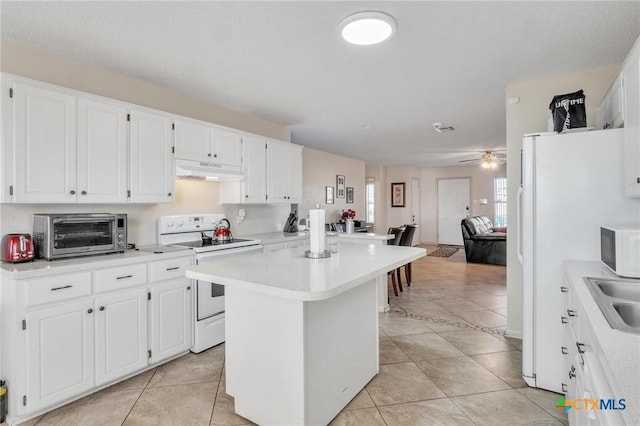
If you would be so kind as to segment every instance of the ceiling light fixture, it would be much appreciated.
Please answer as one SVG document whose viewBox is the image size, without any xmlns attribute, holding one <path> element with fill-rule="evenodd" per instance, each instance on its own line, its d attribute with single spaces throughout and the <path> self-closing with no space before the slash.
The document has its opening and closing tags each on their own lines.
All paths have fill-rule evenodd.
<svg viewBox="0 0 640 426">
<path fill-rule="evenodd" d="M 347 42 L 358 45 L 371 45 L 383 42 L 392 36 L 396 30 L 396 23 L 393 17 L 382 12 L 370 11 L 365 12 L 359 12 L 346 17 L 341 23 L 340 27 L 342 36 Z"/>
</svg>

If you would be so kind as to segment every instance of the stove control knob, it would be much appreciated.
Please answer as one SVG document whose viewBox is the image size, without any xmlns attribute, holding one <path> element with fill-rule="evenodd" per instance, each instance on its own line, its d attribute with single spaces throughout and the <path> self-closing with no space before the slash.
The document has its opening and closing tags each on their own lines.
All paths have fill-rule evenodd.
<svg viewBox="0 0 640 426">
<path fill-rule="evenodd" d="M 184 223 L 183 220 L 179 219 L 177 222 L 177 226 L 179 227 L 183 226 Z"/>
<path fill-rule="evenodd" d="M 167 222 L 167 226 L 170 228 L 174 226 L 175 222 L 172 220 L 168 220 Z"/>
</svg>

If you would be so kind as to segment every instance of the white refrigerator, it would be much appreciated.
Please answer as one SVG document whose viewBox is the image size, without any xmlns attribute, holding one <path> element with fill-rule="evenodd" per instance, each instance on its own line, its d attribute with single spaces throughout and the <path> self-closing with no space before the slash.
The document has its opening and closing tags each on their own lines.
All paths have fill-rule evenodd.
<svg viewBox="0 0 640 426">
<path fill-rule="evenodd" d="M 625 198 L 623 194 L 623 129 L 577 132 L 559 135 L 551 134 L 526 135 L 523 141 L 522 160 L 522 184 L 518 192 L 517 243 L 518 258 L 523 267 L 523 340 L 522 347 L 523 379 L 531 386 L 562 393 L 562 383 L 566 382 L 562 350 L 563 332 L 561 317 L 566 315 L 560 288 L 563 282 L 562 261 L 567 260 L 600 261 L 599 227 L 604 224 L 639 223 L 640 219 L 640 200 Z"/>
</svg>

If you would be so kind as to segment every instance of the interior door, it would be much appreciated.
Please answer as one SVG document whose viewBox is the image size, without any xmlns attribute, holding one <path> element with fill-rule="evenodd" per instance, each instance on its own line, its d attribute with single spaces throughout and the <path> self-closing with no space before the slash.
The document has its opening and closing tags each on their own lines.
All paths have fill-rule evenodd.
<svg viewBox="0 0 640 426">
<path fill-rule="evenodd" d="M 462 234 L 460 224 L 462 219 L 466 217 L 468 207 L 470 207 L 470 179 L 466 178 L 460 179 L 444 179 L 438 180 L 438 244 L 457 245 L 463 245 Z"/>
</svg>

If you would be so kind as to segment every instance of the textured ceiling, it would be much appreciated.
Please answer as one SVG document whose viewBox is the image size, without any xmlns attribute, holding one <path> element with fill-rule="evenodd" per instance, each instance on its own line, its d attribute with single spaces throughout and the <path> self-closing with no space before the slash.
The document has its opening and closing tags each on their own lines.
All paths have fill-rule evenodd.
<svg viewBox="0 0 640 426">
<path fill-rule="evenodd" d="M 476 157 L 472 152 L 505 147 L 505 109 L 504 88 L 508 83 L 542 78 L 621 62 L 640 33 L 640 2 L 415 2 L 388 1 L 360 2 L 309 1 L 291 2 L 15 2 L 1 1 L 1 38 L 44 50 L 155 83 L 192 96 L 289 126 L 295 143 L 359 159 L 372 164 L 430 166 L 458 164 L 458 160 Z M 338 24 L 347 15 L 364 10 L 379 10 L 394 16 L 398 25 L 396 36 L 379 46 L 350 46 L 339 38 Z M 457 127 L 455 132 L 435 134 L 430 123 L 437 121 Z"/>
</svg>

